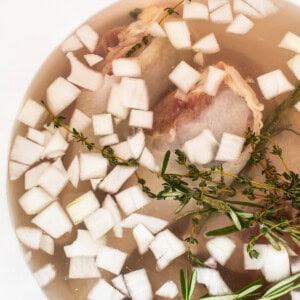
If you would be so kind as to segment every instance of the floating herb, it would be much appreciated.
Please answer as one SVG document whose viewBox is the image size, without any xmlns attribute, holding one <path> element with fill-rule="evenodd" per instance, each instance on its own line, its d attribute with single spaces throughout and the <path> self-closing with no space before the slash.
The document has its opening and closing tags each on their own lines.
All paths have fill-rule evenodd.
<svg viewBox="0 0 300 300">
<path fill-rule="evenodd" d="M 190 274 L 188 270 L 184 273 L 184 272 L 181 268 L 180 273 L 181 292 L 182 294 L 183 300 L 191 300 L 193 295 L 196 284 L 197 276 L 197 272 L 195 269 L 190 276 Z"/>
<path fill-rule="evenodd" d="M 129 16 L 132 18 L 134 19 L 132 20 L 137 20 L 138 16 L 142 13 L 143 10 L 139 8 L 135 8 L 134 10 L 129 12 Z"/>
</svg>

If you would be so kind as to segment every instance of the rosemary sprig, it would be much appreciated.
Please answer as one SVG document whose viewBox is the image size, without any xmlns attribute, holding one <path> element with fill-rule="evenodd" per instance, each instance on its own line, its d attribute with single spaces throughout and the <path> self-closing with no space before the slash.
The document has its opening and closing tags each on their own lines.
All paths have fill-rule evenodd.
<svg viewBox="0 0 300 300">
<path fill-rule="evenodd" d="M 183 300 L 191 300 L 195 289 L 197 277 L 197 272 L 198 271 L 194 270 L 191 275 L 190 273 L 187 269 L 185 273 L 184 272 L 181 268 L 180 273 L 181 292 L 182 294 Z"/>
</svg>

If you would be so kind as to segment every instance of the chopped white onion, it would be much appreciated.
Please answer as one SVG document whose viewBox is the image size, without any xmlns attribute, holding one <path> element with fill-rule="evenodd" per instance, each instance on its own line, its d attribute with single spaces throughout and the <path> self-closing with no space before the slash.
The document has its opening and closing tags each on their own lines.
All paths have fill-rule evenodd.
<svg viewBox="0 0 300 300">
<path fill-rule="evenodd" d="M 120 84 L 119 91 L 119 96 L 122 100 L 123 107 L 124 106 L 130 108 L 145 110 L 148 110 L 149 106 L 149 98 L 146 83 L 144 79 L 123 77 Z"/>
<path fill-rule="evenodd" d="M 93 278 L 98 278 L 101 276 L 99 271 L 96 265 L 95 258 L 93 257 L 80 256 L 78 257 L 71 257 L 70 259 L 69 274 L 69 278 L 72 279 Z"/>
<path fill-rule="evenodd" d="M 139 186 L 135 185 L 128 188 L 117 194 L 116 195 L 116 200 L 119 205 L 124 213 L 128 215 L 145 206 L 150 203 L 150 199 L 145 195 Z"/>
<path fill-rule="evenodd" d="M 69 175 L 65 168 L 61 158 L 57 158 L 59 159 L 56 159 L 52 165 L 56 167 L 58 169 L 66 176 L 69 178 Z"/>
<path fill-rule="evenodd" d="M 264 263 L 266 252 L 267 254 L 268 245 L 264 244 L 257 244 L 254 246 L 254 250 L 256 250 L 259 254 L 260 255 L 256 258 L 251 258 L 247 250 L 247 244 L 244 244 L 244 253 L 243 251 L 244 257 L 244 269 L 247 270 L 260 270 L 262 267 Z"/>
<path fill-rule="evenodd" d="M 213 269 L 198 267 L 200 268 L 196 268 L 197 272 L 197 282 L 206 286 L 210 295 L 215 295 L 213 296 L 230 294 L 232 293 L 230 289 L 224 281 L 220 274 L 217 270 Z"/>
<path fill-rule="evenodd" d="M 40 245 L 40 249 L 44 251 L 45 252 L 50 255 L 54 255 L 54 240 L 50 236 L 43 234 L 41 238 Z"/>
<path fill-rule="evenodd" d="M 254 24 L 250 19 L 245 16 L 241 14 L 237 15 L 231 24 L 227 27 L 226 31 L 231 33 L 238 34 L 245 34 L 247 33 L 253 28 Z"/>
<path fill-rule="evenodd" d="M 293 291 L 289 294 L 291 295 L 291 300 L 299 300 L 300 298 L 300 292 L 298 291 Z"/>
<path fill-rule="evenodd" d="M 183 10 L 183 19 L 201 19 L 208 20 L 209 15 L 207 6 L 201 3 L 191 2 L 187 2 L 189 3 L 185 3 Z"/>
<path fill-rule="evenodd" d="M 176 283 L 173 281 L 166 281 L 155 293 L 155 295 L 162 297 L 168 298 L 170 299 L 174 299 L 178 294 L 178 289 Z"/>
<path fill-rule="evenodd" d="M 298 54 L 296 55 L 287 62 L 287 64 L 290 69 L 294 74 L 299 81 L 300 79 L 300 54 Z"/>
<path fill-rule="evenodd" d="M 115 155 L 122 158 L 123 159 L 127 160 L 131 158 L 132 158 L 132 156 L 128 141 L 125 141 L 114 145 L 111 147 L 113 150 Z"/>
<path fill-rule="evenodd" d="M 154 22 L 150 23 L 150 24 L 148 28 L 148 32 L 151 36 L 156 37 L 165 37 L 167 36 L 165 31 L 164 30 L 158 22 Z"/>
<path fill-rule="evenodd" d="M 127 288 L 126 285 L 124 278 L 124 277 L 121 273 L 120 275 L 112 279 L 111 281 L 116 289 L 117 289 L 122 293 L 128 297 L 129 297 L 129 293 Z"/>
<path fill-rule="evenodd" d="M 60 204 L 56 201 L 51 204 L 45 209 L 32 219 L 32 223 L 33 223 L 39 227 L 47 233 L 52 237 L 56 239 L 61 237 L 66 233 L 71 231 L 72 227 L 72 224 L 67 215 L 64 211 Z"/>
<path fill-rule="evenodd" d="M 282 48 L 293 51 L 297 53 L 300 53 L 300 36 L 297 35 L 291 32 L 287 32 L 284 36 L 282 40 L 280 42 L 278 46 L 281 48 Z"/>
<path fill-rule="evenodd" d="M 77 36 L 81 41 L 87 48 L 90 52 L 94 52 L 95 49 L 97 45 L 99 37 L 98 36 L 97 32 L 96 32 L 88 25 L 86 24 L 77 29 L 76 34 Z"/>
<path fill-rule="evenodd" d="M 44 131 L 40 131 L 30 127 L 29 126 L 26 137 L 36 143 L 43 146 L 46 144 L 46 132 Z"/>
<path fill-rule="evenodd" d="M 169 22 L 165 22 L 164 25 L 165 30 L 170 41 L 173 46 L 177 49 L 187 49 L 191 47 L 191 43 L 190 32 L 186 22 L 182 21 L 171 21 Z"/>
<path fill-rule="evenodd" d="M 101 178 L 105 177 L 107 173 L 108 161 L 99 153 L 81 153 L 80 156 L 80 180 L 88 180 L 94 178 Z"/>
<path fill-rule="evenodd" d="M 110 212 L 110 211 L 104 208 L 100 208 L 87 217 L 84 221 L 85 224 L 88 230 L 92 236 L 95 241 L 103 236 L 110 230 L 114 227 L 115 223 L 113 217 Z"/>
<path fill-rule="evenodd" d="M 10 159 L 19 163 L 27 165 L 31 165 L 39 161 L 42 156 L 44 149 L 45 148 L 19 135 L 17 135 L 13 144 L 11 151 Z"/>
<path fill-rule="evenodd" d="M 55 128 L 53 122 L 50 125 L 46 124 L 42 125 L 44 126 L 42 127 L 46 129 L 46 133 L 48 136 L 48 142 L 49 142 L 53 134 L 55 134 L 58 130 L 62 136 L 66 139 L 68 135 L 68 133 L 65 129 L 61 127 L 59 128 Z"/>
<path fill-rule="evenodd" d="M 69 127 L 73 130 L 74 127 L 78 132 L 82 132 L 91 124 L 91 120 L 88 116 L 78 109 L 76 108 L 73 113 L 71 118 Z M 74 139 L 71 133 L 69 133 L 68 138 L 69 141 Z"/>
<path fill-rule="evenodd" d="M 199 135 L 192 139 L 185 142 L 183 146 L 183 150 L 186 154 L 190 162 L 193 163 L 206 164 L 210 162 L 214 159 L 216 151 L 217 151 L 218 143 L 212 133 L 209 129 L 204 129 Z M 198 150 L 201 149 L 200 151 Z"/>
<path fill-rule="evenodd" d="M 103 180 L 103 178 L 93 178 L 95 179 L 90 179 L 90 183 L 93 190 L 95 191 L 97 190 L 99 185 Z"/>
<path fill-rule="evenodd" d="M 50 264 L 47 264 L 32 274 L 40 287 L 43 287 L 47 285 L 53 281 L 55 279 L 56 275 L 56 270 L 54 265 Z"/>
<path fill-rule="evenodd" d="M 202 38 L 193 45 L 192 48 L 195 51 L 199 51 L 203 53 L 204 54 L 211 54 L 216 53 L 220 51 L 220 48 L 214 33 L 210 33 Z"/>
<path fill-rule="evenodd" d="M 113 126 L 112 115 L 110 114 L 100 114 L 98 115 L 93 115 L 92 117 L 93 125 L 94 135 L 106 135 L 113 134 L 114 131 Z"/>
<path fill-rule="evenodd" d="M 102 84 L 103 78 L 102 74 L 95 71 L 89 68 L 82 63 L 76 58 L 72 52 L 70 52 L 66 55 L 69 60 L 71 65 L 71 72 L 67 79 L 71 82 L 81 87 L 91 91 L 96 91 L 100 86 Z"/>
<path fill-rule="evenodd" d="M 77 188 L 79 180 L 80 169 L 78 156 L 76 155 L 73 159 L 67 171 L 69 175 L 69 179 L 72 184 L 75 188 Z"/>
<path fill-rule="evenodd" d="M 49 194 L 55 197 L 56 197 L 60 194 L 67 184 L 69 179 L 67 174 L 65 174 L 60 170 L 51 164 L 41 175 L 38 181 L 38 185 L 45 189 Z"/>
<path fill-rule="evenodd" d="M 100 56 L 95 54 L 85 54 L 84 57 L 90 67 L 91 67 L 97 64 L 102 61 L 103 61 L 103 57 Z"/>
<path fill-rule="evenodd" d="M 58 115 L 60 113 L 70 105 L 74 102 L 81 92 L 80 89 L 62 77 L 58 77 L 56 80 L 55 79 L 47 89 L 47 103 L 49 107 L 49 108 L 54 115 Z"/>
<path fill-rule="evenodd" d="M 145 146 L 145 135 L 143 131 L 144 130 L 139 130 L 134 134 L 132 135 L 127 137 L 127 140 L 129 144 L 130 149 L 132 156 L 132 158 L 136 159 L 139 158 Z"/>
<path fill-rule="evenodd" d="M 74 34 L 70 36 L 65 40 L 63 42 L 61 45 L 61 47 L 62 51 L 66 53 L 66 52 L 70 52 L 78 50 L 82 48 L 83 46 L 83 45 L 75 34 Z"/>
<path fill-rule="evenodd" d="M 208 6 L 209 12 L 211 12 L 217 9 L 226 4 L 228 4 L 228 0 L 208 0 Z"/>
<path fill-rule="evenodd" d="M 264 17 L 277 13 L 279 9 L 278 8 L 273 2 L 274 1 L 266 0 L 245 0 L 245 2 L 246 2 L 254 8 Z"/>
<path fill-rule="evenodd" d="M 72 221 L 73 221 L 74 225 L 76 225 L 80 223 L 87 217 L 99 208 L 100 206 L 98 199 L 92 191 L 88 191 L 67 205 L 66 209 Z"/>
<path fill-rule="evenodd" d="M 13 161 L 9 161 L 8 167 L 9 169 L 9 178 L 11 181 L 19 179 L 28 169 L 30 167 L 27 165 L 21 164 Z"/>
<path fill-rule="evenodd" d="M 292 274 L 296 274 L 296 273 L 300 272 L 300 259 L 298 256 L 295 260 L 294 258 L 291 264 L 291 272 Z"/>
<path fill-rule="evenodd" d="M 133 214 L 132 214 L 126 218 L 121 222 L 121 226 L 125 228 L 133 228 L 139 224 L 145 225 L 144 226 L 148 229 L 149 229 L 152 234 L 156 234 L 162 230 L 168 225 L 168 221 L 156 217 L 135 213 Z"/>
<path fill-rule="evenodd" d="M 181 90 L 185 93 L 188 93 L 196 83 L 200 80 L 201 76 L 201 74 L 184 61 L 181 61 L 173 70 L 169 75 L 169 78 L 171 81 L 173 83 Z"/>
<path fill-rule="evenodd" d="M 31 127 L 35 128 L 42 120 L 45 114 L 45 108 L 41 105 L 35 101 L 31 99 L 28 99 L 22 108 L 18 116 L 18 121 L 19 121 L 30 127 Z"/>
<path fill-rule="evenodd" d="M 230 23 L 233 21 L 233 17 L 230 4 L 225 4 L 225 5 L 217 9 L 210 14 L 210 20 L 214 23 L 221 24 L 225 24 Z"/>
<path fill-rule="evenodd" d="M 65 153 L 69 145 L 59 131 L 56 131 L 56 132 L 52 137 L 48 143 L 45 147 L 44 151 L 43 156 L 49 159 L 54 158 L 61 156 L 61 153 Z"/>
<path fill-rule="evenodd" d="M 145 269 L 141 269 L 126 274 L 124 275 L 124 279 L 129 292 L 130 296 L 132 300 L 152 300 L 153 298 L 151 284 L 147 275 L 147 273 Z"/>
<path fill-rule="evenodd" d="M 121 120 L 126 119 L 129 113 L 129 110 L 127 106 L 126 108 L 123 104 L 121 96 L 121 87 L 119 83 L 114 83 L 111 89 L 110 94 L 108 101 L 107 108 L 107 112 L 121 119 Z"/>
<path fill-rule="evenodd" d="M 158 172 L 160 168 L 160 167 L 155 160 L 154 156 L 153 155 L 147 147 L 145 147 L 140 157 L 139 161 L 140 165 L 148 169 L 153 172 Z"/>
<path fill-rule="evenodd" d="M 257 77 L 257 80 L 261 91 L 264 97 L 268 100 L 281 94 L 290 91 L 294 89 L 294 87 L 287 79 L 281 70 L 276 70 Z"/>
<path fill-rule="evenodd" d="M 193 58 L 194 63 L 198 64 L 200 66 L 204 66 L 204 56 L 202 52 L 199 52 L 195 54 Z"/>
<path fill-rule="evenodd" d="M 215 159 L 219 161 L 233 161 L 237 160 L 240 156 L 245 142 L 245 138 L 232 134 L 224 132 L 222 136 L 219 148 Z"/>
<path fill-rule="evenodd" d="M 297 111 L 300 112 L 300 101 L 298 101 L 294 106 Z"/>
<path fill-rule="evenodd" d="M 88 300 L 101 300 L 99 299 L 120 300 L 125 299 L 124 295 L 122 294 L 103 279 L 100 279 L 97 283 L 92 289 L 89 293 L 87 297 Z"/>
<path fill-rule="evenodd" d="M 27 191 L 20 197 L 18 201 L 23 210 L 29 215 L 33 215 L 38 213 L 56 199 L 44 191 L 42 188 L 38 187 L 33 187 L 33 188 Z"/>
<path fill-rule="evenodd" d="M 142 74 L 141 67 L 138 58 L 120 58 L 112 60 L 112 72 L 115 76 L 140 77 Z"/>
<path fill-rule="evenodd" d="M 209 66 L 208 70 L 208 74 L 203 89 L 205 93 L 211 96 L 215 96 L 217 94 L 219 87 L 223 81 L 227 73 L 223 70 L 220 69 L 213 66 Z"/>
<path fill-rule="evenodd" d="M 210 268 L 215 269 L 217 268 L 217 264 L 216 260 L 212 257 L 210 257 L 203 263 Z"/>
<path fill-rule="evenodd" d="M 42 235 L 42 231 L 40 229 L 36 228 L 23 226 L 24 227 L 18 227 L 16 230 L 16 234 L 19 240 L 26 246 L 32 249 L 37 250 L 39 249 Z"/>
<path fill-rule="evenodd" d="M 69 245 L 64 246 L 64 250 L 66 257 L 70 258 L 71 257 L 85 256 L 90 257 L 97 256 L 98 251 L 99 247 L 106 244 L 106 239 L 103 237 L 99 239 L 95 240 L 92 237 L 90 233 L 86 230 L 78 229 L 77 236 L 76 240 L 71 244 Z"/>
<path fill-rule="evenodd" d="M 110 135 L 104 136 L 99 138 L 98 142 L 101 148 L 102 147 L 113 145 L 119 143 L 119 138 L 117 134 L 112 134 Z"/>
<path fill-rule="evenodd" d="M 185 247 L 184 242 L 174 235 L 170 230 L 167 229 L 157 234 L 155 238 L 152 242 L 149 247 L 152 252 L 157 260 L 157 264 L 156 269 L 160 271 L 167 267 L 173 260 L 180 256 L 184 254 L 186 250 Z"/>
<path fill-rule="evenodd" d="M 229 238 L 225 237 L 221 236 L 223 237 L 216 237 L 212 239 L 211 239 L 206 243 L 206 247 L 211 256 L 219 263 L 223 266 L 225 265 L 229 258 L 230 258 L 236 247 L 236 245 L 234 241 Z"/>
<path fill-rule="evenodd" d="M 152 111 L 148 111 L 138 110 L 132 109 L 130 115 L 129 122 L 129 126 L 135 127 L 139 128 L 152 129 L 153 125 L 153 113 Z"/>
<path fill-rule="evenodd" d="M 261 18 L 262 16 L 260 13 L 251 6 L 242 0 L 234 0 L 233 5 L 233 11 L 238 14 L 243 14 L 250 17 L 255 18 Z"/>
<path fill-rule="evenodd" d="M 135 240 L 137 244 L 140 255 L 141 255 L 145 254 L 148 250 L 150 245 L 154 239 L 154 237 L 152 233 L 142 224 L 139 224 L 133 228 L 133 235 Z"/>
<path fill-rule="evenodd" d="M 103 269 L 112 273 L 116 275 L 119 275 L 124 265 L 125 261 L 127 257 L 127 253 L 121 251 L 117 249 L 106 246 L 100 246 L 98 250 L 98 253 L 96 261 L 97 266 L 101 269 Z"/>
</svg>

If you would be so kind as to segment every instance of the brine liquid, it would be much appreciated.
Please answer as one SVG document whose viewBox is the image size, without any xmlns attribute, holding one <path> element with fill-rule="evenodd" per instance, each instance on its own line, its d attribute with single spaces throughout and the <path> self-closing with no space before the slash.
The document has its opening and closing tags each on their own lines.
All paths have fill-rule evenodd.
<svg viewBox="0 0 300 300">
<path fill-rule="evenodd" d="M 274 1 L 280 8 L 280 12 L 273 16 L 262 19 L 254 20 L 255 26 L 248 34 L 242 36 L 225 33 L 226 25 L 218 25 L 205 21 L 188 21 L 194 42 L 203 36 L 212 32 L 216 34 L 221 49 L 219 53 L 205 56 L 205 67 L 221 61 L 234 66 L 244 78 L 254 79 L 261 74 L 277 69 L 281 69 L 291 82 L 295 83 L 295 78 L 285 63 L 295 54 L 289 51 L 277 47 L 279 42 L 287 31 L 300 35 L 300 28 L 299 23 L 300 9 L 283 1 Z M 55 253 L 53 257 L 39 251 L 33 251 L 32 258 L 29 264 L 30 268 L 35 271 L 47 263 L 52 263 L 56 266 L 58 273 L 57 278 L 45 288 L 45 292 L 48 297 L 55 300 L 86 299 L 88 293 L 97 280 L 86 279 L 74 280 L 68 280 L 68 260 L 65 256 L 62 245 L 72 243 L 76 237 L 77 228 L 83 228 L 83 225 L 74 226 L 72 233 L 56 242 Z M 129 253 L 122 274 L 141 268 L 145 268 L 151 281 L 154 292 L 167 280 L 174 280 L 180 289 L 179 278 L 179 270 L 187 268 L 189 264 L 184 256 L 178 258 L 164 270 L 156 273 L 155 267 L 156 263 L 153 254 L 149 251 L 143 257 L 139 255 L 131 231 L 125 229 L 124 239 L 116 239 L 111 232 L 108 236 L 108 245 Z M 37 75 L 29 89 L 25 98 L 29 97 L 39 100 L 44 99 L 47 86 L 58 76 L 67 76 L 69 72 L 68 62 L 59 49 L 50 56 Z M 95 16 L 88 23 L 101 34 L 110 28 L 130 22 L 127 13 L 137 7 L 145 7 L 163 1 L 132 1 L 122 0 L 120 3 Z M 234 291 L 262 275 L 258 271 L 244 272 L 243 267 L 242 242 L 238 236 L 232 236 L 237 244 L 237 248 L 225 267 L 220 268 L 221 274 L 228 285 Z M 189 220 L 174 221 L 174 212 L 177 202 L 170 201 L 155 201 L 140 212 L 149 215 L 153 215 L 170 221 L 170 228 L 176 235 L 184 238 L 189 235 L 190 224 Z M 23 177 L 15 182 L 8 182 L 9 200 L 11 215 L 15 226 L 31 226 L 31 218 L 24 213 L 18 203 L 18 199 L 24 192 L 24 181 Z M 300 158 L 298 154 L 300 147 L 300 138 L 289 133 L 285 133 L 275 138 L 283 148 L 286 161 L 298 172 L 300 171 Z M 207 220 L 203 219 L 197 234 L 199 242 L 197 248 L 192 249 L 205 259 L 209 257 L 205 246 L 204 232 L 223 226 L 231 221 L 219 216 Z M 63 207 L 78 196 L 91 189 L 89 182 L 81 182 L 77 190 L 68 185 L 59 197 Z M 64 165 L 68 167 L 76 151 L 86 151 L 77 144 L 70 146 L 69 154 L 64 159 Z M 264 103 L 266 116 L 286 95 Z M 294 128 L 300 131 L 299 113 L 292 111 L 288 117 Z M 16 124 L 14 134 L 26 135 L 26 127 L 20 124 Z M 150 185 L 157 186 L 156 178 L 145 171 L 142 175 L 147 178 Z M 125 139 L 128 133 L 121 124 L 116 130 L 120 137 Z M 102 277 L 110 281 L 114 276 L 105 271 L 101 270 Z M 99 200 L 103 200 L 105 195 L 98 189 L 96 193 Z M 205 293 L 205 288 L 199 288 L 195 296 L 199 296 Z M 252 84 L 253 89 L 257 92 L 258 98 L 262 98 L 256 84 Z M 76 104 L 63 115 L 69 117 Z M 125 187 L 135 183 L 133 179 L 126 183 Z M 255 176 L 256 171 L 251 170 L 251 175 Z M 100 107 L 96 113 L 102 112 Z"/>
</svg>

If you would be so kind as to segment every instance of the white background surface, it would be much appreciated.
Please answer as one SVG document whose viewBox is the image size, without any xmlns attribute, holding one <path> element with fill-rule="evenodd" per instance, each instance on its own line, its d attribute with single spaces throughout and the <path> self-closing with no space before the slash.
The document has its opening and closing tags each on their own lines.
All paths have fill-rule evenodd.
<svg viewBox="0 0 300 300">
<path fill-rule="evenodd" d="M 0 116 L 0 214 L 0 299 L 11 300 L 43 300 L 44 298 L 32 277 L 22 257 L 10 223 L 6 204 L 5 185 L 6 162 L 10 132 L 16 113 L 27 87 L 38 69 L 46 58 L 57 45 L 71 32 L 89 17 L 95 13 L 101 8 L 117 0 L 0 0 L 0 99 L 1 103 Z M 293 0 L 299 3 L 300 0 Z"/>
</svg>

